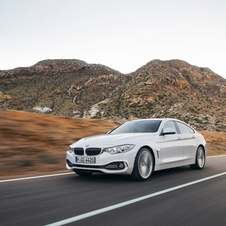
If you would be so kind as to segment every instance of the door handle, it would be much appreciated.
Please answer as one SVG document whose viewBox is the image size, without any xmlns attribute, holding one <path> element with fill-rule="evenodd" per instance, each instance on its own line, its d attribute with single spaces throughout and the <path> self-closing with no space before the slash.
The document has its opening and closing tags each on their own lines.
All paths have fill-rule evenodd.
<svg viewBox="0 0 226 226">
<path fill-rule="evenodd" d="M 179 140 L 181 140 L 181 137 L 176 138 Z"/>
</svg>

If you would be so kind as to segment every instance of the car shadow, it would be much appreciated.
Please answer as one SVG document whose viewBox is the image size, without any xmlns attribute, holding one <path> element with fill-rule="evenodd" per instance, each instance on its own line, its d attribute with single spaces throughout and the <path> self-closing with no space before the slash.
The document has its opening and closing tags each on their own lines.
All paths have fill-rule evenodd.
<svg viewBox="0 0 226 226">
<path fill-rule="evenodd" d="M 180 174 L 186 172 L 190 172 L 192 171 L 190 167 L 188 166 L 184 166 L 180 167 L 172 168 L 169 169 L 161 170 L 153 172 L 152 178 L 153 177 L 157 177 L 166 176 L 174 174 Z"/>
<path fill-rule="evenodd" d="M 126 182 L 133 181 L 130 178 L 130 176 L 124 175 L 111 174 L 97 173 L 93 173 L 92 175 L 88 176 L 78 176 L 75 172 L 75 175 L 73 175 L 69 178 L 73 181 L 77 181 L 76 182 L 80 181 L 85 182 L 85 181 L 92 182 L 104 183 L 115 182 Z"/>
</svg>

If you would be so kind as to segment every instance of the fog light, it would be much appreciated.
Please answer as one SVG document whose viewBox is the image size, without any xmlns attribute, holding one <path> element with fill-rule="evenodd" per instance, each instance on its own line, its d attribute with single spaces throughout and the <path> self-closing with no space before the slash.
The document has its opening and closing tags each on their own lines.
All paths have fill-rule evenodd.
<svg viewBox="0 0 226 226">
<path fill-rule="evenodd" d="M 121 170 L 122 169 L 124 168 L 124 164 L 123 163 L 119 163 L 118 166 Z"/>
</svg>

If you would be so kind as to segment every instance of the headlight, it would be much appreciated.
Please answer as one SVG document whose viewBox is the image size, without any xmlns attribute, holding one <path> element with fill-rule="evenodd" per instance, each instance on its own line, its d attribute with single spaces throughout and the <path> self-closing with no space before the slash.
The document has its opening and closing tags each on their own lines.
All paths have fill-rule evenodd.
<svg viewBox="0 0 226 226">
<path fill-rule="evenodd" d="M 111 154 L 115 154 L 124 153 L 129 151 L 136 145 L 129 144 L 127 145 L 123 145 L 112 147 L 106 148 L 102 151 L 105 152 L 107 152 Z"/>
<path fill-rule="evenodd" d="M 70 146 L 68 150 L 71 154 L 73 152 L 73 148 L 71 147 Z"/>
</svg>

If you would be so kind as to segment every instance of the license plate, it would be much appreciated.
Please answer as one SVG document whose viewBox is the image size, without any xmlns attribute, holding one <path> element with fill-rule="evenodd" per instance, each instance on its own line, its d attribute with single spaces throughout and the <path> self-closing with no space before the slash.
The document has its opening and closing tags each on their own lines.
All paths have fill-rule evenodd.
<svg viewBox="0 0 226 226">
<path fill-rule="evenodd" d="M 80 163 L 87 163 L 94 164 L 96 162 L 96 158 L 94 157 L 83 157 L 85 156 L 80 157 L 76 156 L 75 161 L 75 162 Z"/>
</svg>

